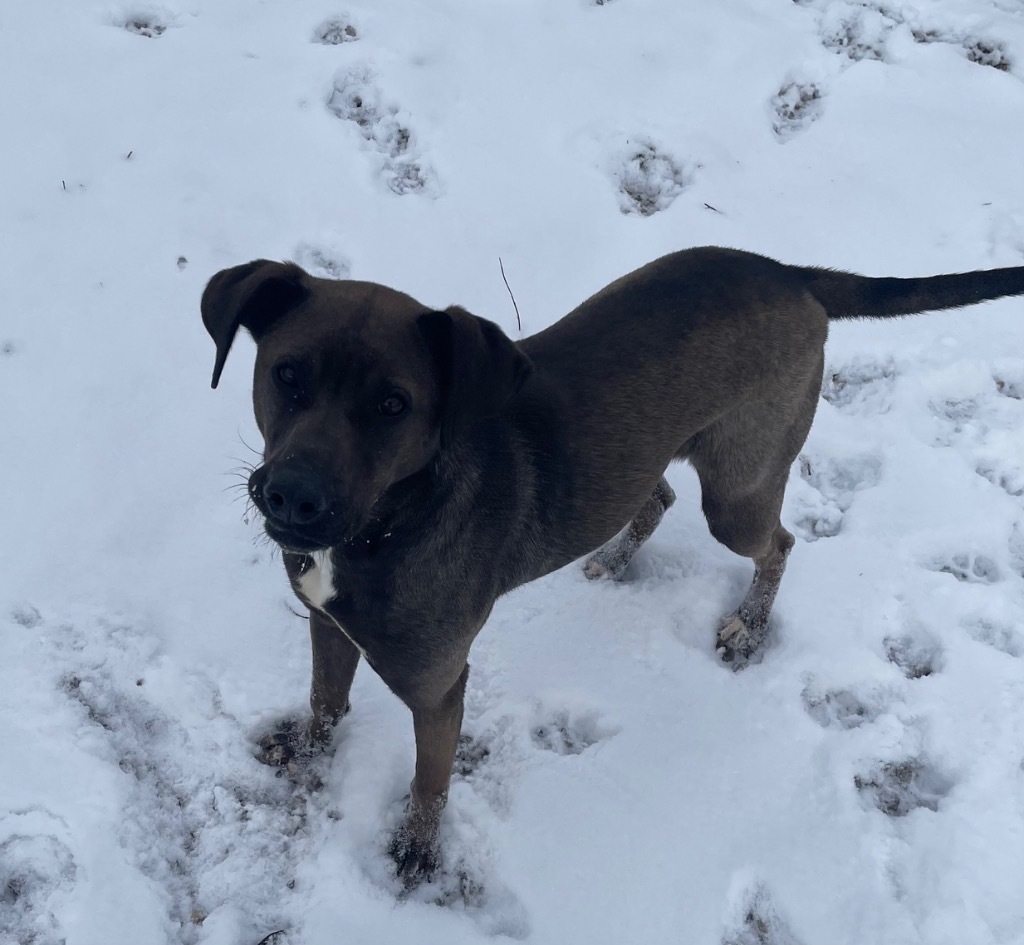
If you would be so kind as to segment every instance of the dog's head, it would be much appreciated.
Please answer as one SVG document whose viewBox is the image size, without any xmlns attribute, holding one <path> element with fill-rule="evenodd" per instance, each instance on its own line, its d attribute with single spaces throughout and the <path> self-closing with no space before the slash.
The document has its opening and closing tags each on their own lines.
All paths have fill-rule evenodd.
<svg viewBox="0 0 1024 945">
<path fill-rule="evenodd" d="M 375 505 L 392 488 L 428 467 L 447 444 L 468 436 L 481 421 L 497 414 L 523 383 L 530 369 L 529 361 L 497 326 L 455 307 L 434 312 L 403 293 L 372 283 L 314 278 L 295 265 L 259 260 L 217 273 L 206 287 L 201 304 L 203 320 L 217 347 L 212 386 L 216 387 L 237 330 L 245 327 L 257 343 L 253 398 L 256 421 L 264 439 L 263 463 L 249 478 L 249 495 L 264 517 L 268 535 L 288 550 L 310 551 L 350 542 L 372 519 Z"/>
</svg>

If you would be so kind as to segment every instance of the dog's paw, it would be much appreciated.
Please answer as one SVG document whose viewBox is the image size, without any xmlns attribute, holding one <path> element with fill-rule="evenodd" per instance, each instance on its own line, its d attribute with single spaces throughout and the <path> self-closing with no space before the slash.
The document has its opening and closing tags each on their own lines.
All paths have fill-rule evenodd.
<svg viewBox="0 0 1024 945">
<path fill-rule="evenodd" d="M 387 850 L 388 856 L 395 862 L 396 873 L 407 891 L 413 889 L 425 880 L 430 881 L 441 865 L 441 856 L 439 838 L 440 822 L 447 798 L 447 794 L 436 797 L 432 802 L 416 804 L 410 795 L 402 821 L 392 835 Z"/>
<path fill-rule="evenodd" d="M 402 882 L 406 890 L 412 890 L 425 881 L 431 881 L 440 867 L 440 846 L 436 837 L 428 839 L 421 839 L 403 823 L 393 834 L 388 847 L 388 856 L 395 862 L 396 874 Z"/>
<path fill-rule="evenodd" d="M 589 557 L 583 567 L 583 573 L 588 580 L 621 580 L 633 555 L 625 553 L 622 549 L 612 547 L 599 550 Z"/>
<path fill-rule="evenodd" d="M 716 644 L 716 652 L 723 663 L 728 663 L 735 672 L 752 663 L 759 662 L 761 651 L 767 637 L 768 628 L 766 623 L 761 625 L 736 613 L 725 618 L 717 633 Z"/>
<path fill-rule="evenodd" d="M 258 738 L 257 760 L 266 765 L 280 768 L 294 776 L 307 767 L 312 760 L 330 747 L 335 722 L 312 718 L 299 720 L 293 719 L 284 720 L 272 732 Z"/>
</svg>

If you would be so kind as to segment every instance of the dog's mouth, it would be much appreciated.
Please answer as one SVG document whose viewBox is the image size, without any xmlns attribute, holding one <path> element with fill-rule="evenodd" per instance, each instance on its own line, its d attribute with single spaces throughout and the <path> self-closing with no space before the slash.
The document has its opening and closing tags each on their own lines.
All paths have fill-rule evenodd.
<svg viewBox="0 0 1024 945">
<path fill-rule="evenodd" d="M 262 491 L 263 475 L 260 471 L 251 477 L 248 486 L 249 497 L 255 510 L 262 517 L 264 530 L 268 537 L 285 552 L 305 554 L 330 548 L 344 543 L 346 537 L 345 530 L 339 526 L 336 510 L 327 510 L 314 521 L 307 523 L 282 520 L 282 516 L 273 514 Z"/>
<path fill-rule="evenodd" d="M 343 543 L 343 541 L 324 535 L 318 535 L 308 534 L 280 526 L 264 515 L 264 529 L 268 537 L 280 547 L 285 553 L 306 554 L 327 549 Z"/>
<path fill-rule="evenodd" d="M 322 510 L 314 514 L 311 521 L 294 521 L 295 515 L 284 516 L 273 505 L 273 492 L 268 499 L 263 490 L 267 467 L 261 467 L 249 478 L 248 491 L 253 507 L 262 516 L 265 534 L 286 553 L 305 554 L 343 546 L 367 551 L 379 545 L 381 528 L 375 527 L 377 502 L 373 503 L 368 514 L 359 520 L 346 513 L 337 499 L 331 499 Z"/>
</svg>

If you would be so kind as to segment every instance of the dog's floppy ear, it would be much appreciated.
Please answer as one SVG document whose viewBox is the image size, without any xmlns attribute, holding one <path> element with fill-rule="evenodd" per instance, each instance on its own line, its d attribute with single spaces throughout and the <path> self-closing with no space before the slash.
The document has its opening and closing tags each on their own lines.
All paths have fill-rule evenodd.
<svg viewBox="0 0 1024 945">
<path fill-rule="evenodd" d="M 201 311 L 204 324 L 216 345 L 216 356 L 211 386 L 216 389 L 230 348 L 239 327 L 245 327 L 256 341 L 282 316 L 302 302 L 310 292 L 304 282 L 305 272 L 295 264 L 256 260 L 249 263 L 220 271 L 208 283 L 201 299 Z"/>
<path fill-rule="evenodd" d="M 477 422 L 495 414 L 520 388 L 533 369 L 530 361 L 497 325 L 454 306 L 442 311 L 425 313 L 419 317 L 418 324 L 438 368 L 442 395 L 441 416 L 442 443 L 447 443 L 466 433 Z"/>
</svg>

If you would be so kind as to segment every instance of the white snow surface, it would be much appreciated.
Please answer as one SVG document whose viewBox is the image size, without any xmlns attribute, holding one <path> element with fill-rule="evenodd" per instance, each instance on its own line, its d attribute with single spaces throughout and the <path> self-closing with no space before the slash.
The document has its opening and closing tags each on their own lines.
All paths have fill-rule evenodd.
<svg viewBox="0 0 1024 945">
<path fill-rule="evenodd" d="M 1024 940 L 1024 299 L 894 321 L 835 325 L 816 424 L 791 478 L 783 520 L 799 537 L 776 606 L 771 643 L 761 663 L 733 674 L 713 654 L 714 628 L 745 592 L 752 566 L 714 543 L 701 517 L 695 476 L 684 466 L 668 473 L 680 498 L 621 584 L 587 582 L 576 564 L 501 599 L 474 648 L 462 748 L 443 825 L 444 874 L 404 896 L 385 852 L 413 771 L 411 716 L 364 665 L 334 750 L 305 784 L 256 763 L 254 741 L 278 719 L 305 711 L 309 672 L 308 634 L 279 562 L 234 489 L 261 446 L 249 405 L 252 342 L 239 339 L 216 393 L 209 386 L 214 351 L 199 318 L 199 294 L 215 270 L 259 257 L 296 260 L 317 274 L 383 281 L 438 307 L 457 302 L 521 335 L 497 263 L 501 257 L 529 335 L 611 280 L 668 251 L 705 243 L 745 248 L 788 261 L 898 277 L 1024 264 L 1024 4 L 1019 0 L 434 0 L 170 0 L 166 5 L 8 0 L 0 10 L 0 286 L 0 494 L 4 504 L 0 581 L 0 709 L 6 746 L 0 789 L 0 942 L 21 945 L 296 945 L 519 942 L 668 945 L 1010 945 Z"/>
</svg>

